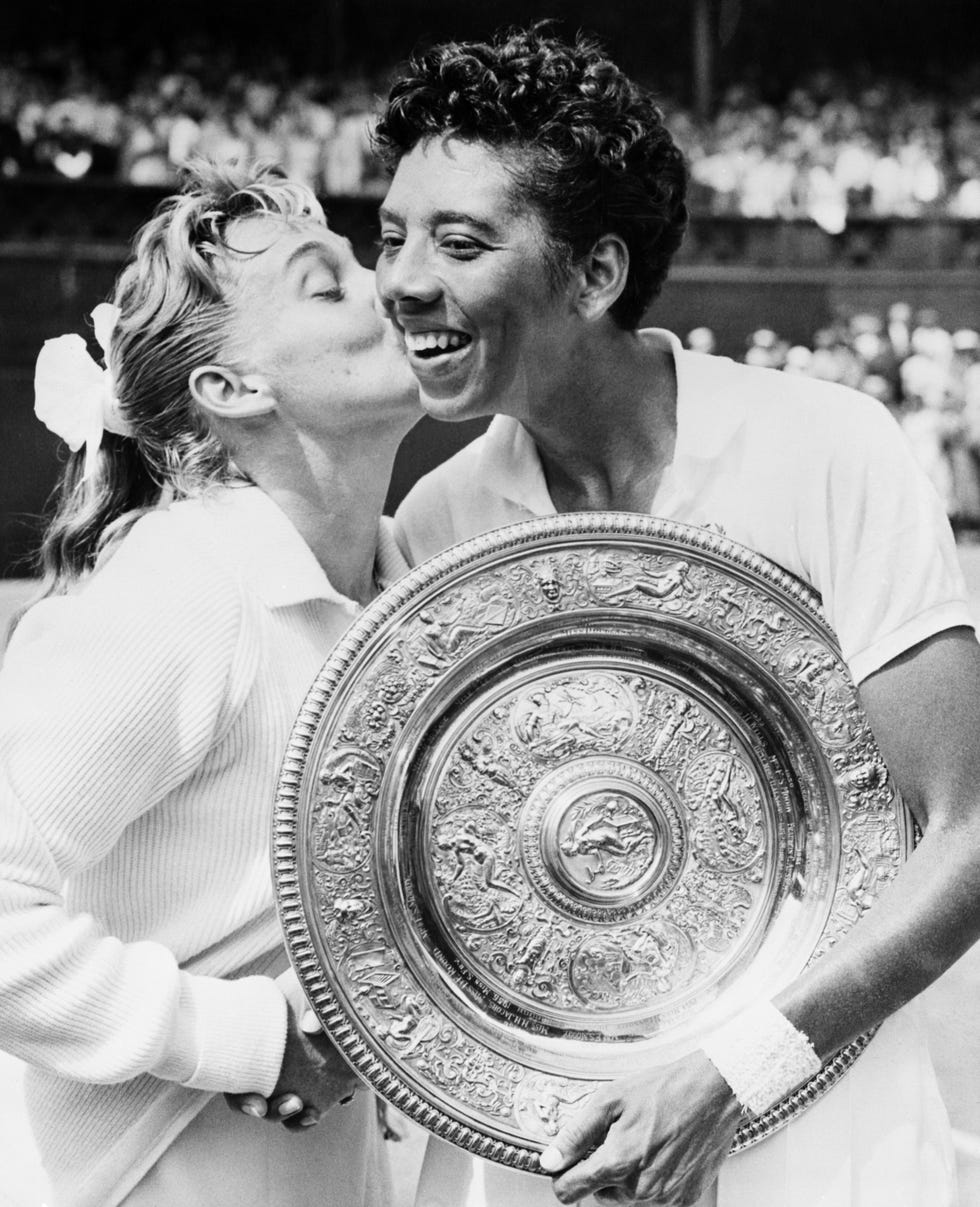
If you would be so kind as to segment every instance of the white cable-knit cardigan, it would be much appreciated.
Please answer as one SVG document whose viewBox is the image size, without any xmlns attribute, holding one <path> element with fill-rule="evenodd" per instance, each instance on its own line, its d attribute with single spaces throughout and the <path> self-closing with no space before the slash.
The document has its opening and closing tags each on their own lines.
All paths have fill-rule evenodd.
<svg viewBox="0 0 980 1207">
<path fill-rule="evenodd" d="M 271 812 L 279 763 L 301 701 L 330 650 L 359 608 L 333 590 L 308 547 L 277 506 L 257 488 L 240 487 L 154 512 L 139 521 L 107 562 L 74 595 L 43 600 L 20 622 L 5 656 L 0 688 L 0 1045 L 32 1065 L 27 1091 L 33 1126 L 59 1201 L 85 1207 L 117 1203 L 215 1091 L 270 1091 L 277 1079 L 285 1038 L 285 1001 L 272 976 L 286 966 L 272 891 L 269 856 Z M 405 569 L 383 520 L 379 541 L 378 573 L 389 580 Z"/>
</svg>

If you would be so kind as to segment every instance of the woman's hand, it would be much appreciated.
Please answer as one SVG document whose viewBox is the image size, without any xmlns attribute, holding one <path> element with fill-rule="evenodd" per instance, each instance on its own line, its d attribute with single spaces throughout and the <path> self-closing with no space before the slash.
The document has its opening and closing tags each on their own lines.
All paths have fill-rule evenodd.
<svg viewBox="0 0 980 1207">
<path fill-rule="evenodd" d="M 691 1207 L 715 1180 L 741 1118 L 740 1107 L 730 1089 L 704 1054 L 699 1051 L 670 1065 L 635 1074 L 600 1087 L 585 1106 L 558 1134 L 540 1158 L 541 1170 L 553 1174 L 553 1188 L 560 1202 L 573 1204 L 592 1192 L 601 1203 L 627 1204 L 649 1202 L 661 1207 Z"/>
<path fill-rule="evenodd" d="M 349 1102 L 361 1084 L 334 1044 L 325 1035 L 316 1016 L 307 1006 L 297 985 L 294 992 L 284 985 L 288 1014 L 288 1026 L 283 1060 L 278 1080 L 268 1099 L 257 1093 L 226 1094 L 225 1098 L 231 1108 L 270 1122 L 280 1122 L 291 1131 L 315 1125 L 323 1113 L 339 1102 Z"/>
</svg>

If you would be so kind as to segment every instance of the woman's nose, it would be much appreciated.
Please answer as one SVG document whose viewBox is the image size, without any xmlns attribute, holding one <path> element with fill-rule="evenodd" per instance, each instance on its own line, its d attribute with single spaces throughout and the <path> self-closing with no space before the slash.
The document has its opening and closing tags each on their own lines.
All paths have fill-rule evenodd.
<svg viewBox="0 0 980 1207">
<path fill-rule="evenodd" d="M 376 271 L 378 294 L 387 309 L 403 303 L 431 303 L 441 295 L 441 285 L 422 249 L 410 247 L 407 242 L 397 249 L 386 249 L 379 259 Z"/>
</svg>

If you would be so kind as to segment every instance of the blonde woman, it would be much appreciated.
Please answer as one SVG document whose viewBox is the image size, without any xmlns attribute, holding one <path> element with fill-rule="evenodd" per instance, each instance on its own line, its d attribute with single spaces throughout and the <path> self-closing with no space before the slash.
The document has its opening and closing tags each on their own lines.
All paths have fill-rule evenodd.
<svg viewBox="0 0 980 1207">
<path fill-rule="evenodd" d="M 33 1129 L 60 1207 L 277 1204 L 381 1207 L 390 1197 L 375 1108 L 323 1036 L 304 1031 L 302 996 L 287 970 L 269 873 L 269 822 L 279 760 L 301 700 L 326 655 L 358 610 L 403 566 L 380 517 L 396 446 L 417 417 L 415 379 L 375 311 L 373 274 L 358 265 L 348 243 L 330 230 L 312 193 L 274 172 L 201 168 L 143 229 L 109 306 L 95 314 L 108 368 L 96 368 L 76 335 L 48 342 L 37 364 L 38 414 L 73 447 L 42 549 L 46 594 L 16 626 L 0 679 L 0 1045 L 30 1064 L 26 1092 Z M 221 1093 L 240 1096 L 246 1112 L 228 1110 Z"/>
</svg>

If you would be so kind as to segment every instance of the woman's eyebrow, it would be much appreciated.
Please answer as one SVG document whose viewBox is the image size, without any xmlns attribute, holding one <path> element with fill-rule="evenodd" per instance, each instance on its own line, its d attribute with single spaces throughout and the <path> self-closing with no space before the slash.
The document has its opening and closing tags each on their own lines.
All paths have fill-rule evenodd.
<svg viewBox="0 0 980 1207">
<path fill-rule="evenodd" d="M 290 271 L 296 263 L 310 257 L 315 257 L 326 265 L 332 265 L 333 261 L 329 250 L 325 244 L 318 240 L 310 240 L 296 246 L 286 258 L 283 267 L 283 273 Z"/>
<path fill-rule="evenodd" d="M 454 210 L 438 210 L 427 217 L 427 224 L 431 229 L 443 225 L 465 225 L 489 238 L 496 238 L 500 236 L 495 226 L 469 212 Z M 389 222 L 398 225 L 404 225 L 404 220 L 401 215 L 382 205 L 379 209 L 379 219 L 382 223 Z"/>
<path fill-rule="evenodd" d="M 443 210 L 436 212 L 433 216 L 433 224 L 437 226 L 444 225 L 466 225 L 488 237 L 497 237 L 497 228 L 487 221 L 483 220 L 468 212 Z"/>
</svg>

